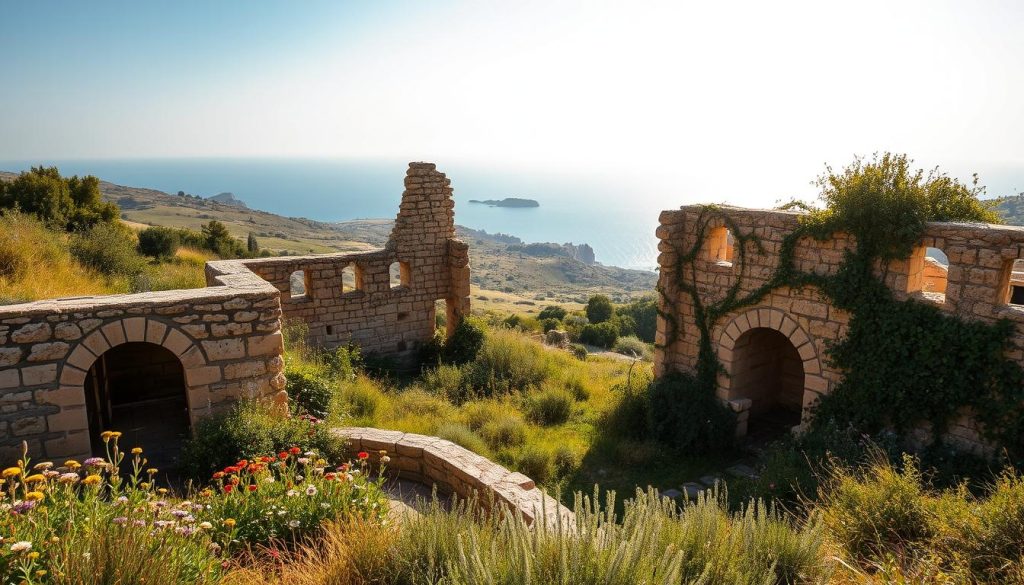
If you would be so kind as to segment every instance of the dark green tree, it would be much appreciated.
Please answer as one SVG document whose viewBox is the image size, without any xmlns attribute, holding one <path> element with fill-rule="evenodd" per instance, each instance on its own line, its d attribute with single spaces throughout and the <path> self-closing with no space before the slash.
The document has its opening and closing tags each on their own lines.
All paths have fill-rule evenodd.
<svg viewBox="0 0 1024 585">
<path fill-rule="evenodd" d="M 139 233 L 139 240 L 138 247 L 140 253 L 156 258 L 168 258 L 174 255 L 181 242 L 178 232 L 171 228 L 154 226 L 147 228 Z"/>
<path fill-rule="evenodd" d="M 0 184 L 0 209 L 19 209 L 61 229 L 72 231 L 86 230 L 100 222 L 113 222 L 118 218 L 119 210 L 115 204 L 102 201 L 99 189 L 99 180 L 93 176 L 63 178 L 56 167 L 45 167 L 39 166 L 20 174 L 14 181 Z"/>
<path fill-rule="evenodd" d="M 612 318 L 614 312 L 614 308 L 609 298 L 604 295 L 593 295 L 588 301 L 586 308 L 586 314 L 589 321 L 595 324 L 604 322 Z"/>
<path fill-rule="evenodd" d="M 258 254 L 260 249 L 259 245 L 254 233 L 250 232 L 249 231 L 247 241 L 247 249 L 250 254 L 254 256 Z"/>
</svg>

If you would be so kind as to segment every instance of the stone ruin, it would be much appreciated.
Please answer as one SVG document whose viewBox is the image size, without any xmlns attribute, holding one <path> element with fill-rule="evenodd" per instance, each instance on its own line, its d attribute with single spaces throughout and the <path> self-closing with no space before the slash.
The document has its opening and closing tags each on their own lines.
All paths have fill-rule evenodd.
<svg viewBox="0 0 1024 585">
<path fill-rule="evenodd" d="M 718 377 L 718 397 L 738 413 L 738 435 L 801 427 L 816 400 L 833 389 L 843 374 L 830 367 L 823 354 L 828 344 L 844 337 L 851 315 L 830 305 L 815 289 L 778 288 L 757 303 L 721 317 L 711 332 L 711 343 L 725 372 Z M 911 298 L 935 305 L 948 314 L 989 323 L 1005 318 L 1017 324 L 1008 358 L 1024 363 L 1024 260 L 1024 227 L 949 223 L 929 223 L 922 240 L 909 259 L 891 263 L 884 279 L 899 300 Z M 761 237 L 765 254 L 748 253 L 742 276 L 739 263 L 733 264 L 735 239 L 722 219 L 712 219 L 694 266 L 694 274 L 685 276 L 710 303 L 721 299 L 741 276 L 741 296 L 765 284 L 777 268 L 783 239 L 796 228 L 799 214 L 790 212 L 723 208 L 738 230 Z M 659 287 L 672 302 L 658 302 L 665 315 L 658 318 L 655 372 L 660 376 L 672 371 L 693 371 L 697 365 L 699 337 L 690 296 L 678 290 L 676 268 L 677 250 L 690 250 L 696 243 L 700 205 L 661 212 L 659 229 Z M 805 237 L 798 242 L 794 260 L 797 270 L 833 275 L 854 243 L 850 237 L 839 234 L 824 242 Z M 978 454 L 989 451 L 968 411 L 962 413 L 945 435 L 948 442 Z M 665 347 L 671 319 L 680 324 L 676 339 Z M 922 439 L 929 434 L 928 421 L 922 421 Z M 939 260 L 948 257 L 948 266 Z"/>
<path fill-rule="evenodd" d="M 283 352 L 282 318 L 306 322 L 311 344 L 330 347 L 354 342 L 370 353 L 407 357 L 435 334 L 435 302 L 444 300 L 450 332 L 469 310 L 468 246 L 455 238 L 451 182 L 430 163 L 410 163 L 401 204 L 390 239 L 383 249 L 359 253 L 209 262 L 206 267 L 207 288 L 121 295 L 56 299 L 0 307 L 0 457 L 11 462 L 25 441 L 32 456 L 56 460 L 102 452 L 101 431 L 111 429 L 125 433 L 124 444 L 145 446 L 151 461 L 170 460 L 197 420 L 242 398 L 271 397 L 281 405 L 286 401 Z"/>
</svg>

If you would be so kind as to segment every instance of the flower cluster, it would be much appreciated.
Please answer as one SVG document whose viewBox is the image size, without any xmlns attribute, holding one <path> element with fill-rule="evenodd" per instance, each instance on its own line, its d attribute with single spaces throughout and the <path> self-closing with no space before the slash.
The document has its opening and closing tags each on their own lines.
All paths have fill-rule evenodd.
<svg viewBox="0 0 1024 585">
<path fill-rule="evenodd" d="M 276 539 L 297 539 L 318 528 L 324 521 L 355 516 L 383 520 L 387 502 L 378 482 L 365 477 L 366 458 L 333 467 L 316 452 L 294 447 L 276 454 L 240 460 L 215 474 L 209 486 L 181 498 L 155 483 L 158 470 L 149 466 L 141 448 L 135 446 L 126 455 L 118 445 L 121 434 L 111 430 L 102 434 L 107 456 L 76 461 L 31 463 L 25 451 L 20 462 L 0 472 L 0 576 L 0 583 L 44 583 L 68 578 L 62 574 L 72 558 L 75 564 L 90 559 L 89 539 L 108 538 L 136 554 L 163 554 L 186 575 L 211 575 L 221 570 L 236 547 L 269 542 Z"/>
</svg>

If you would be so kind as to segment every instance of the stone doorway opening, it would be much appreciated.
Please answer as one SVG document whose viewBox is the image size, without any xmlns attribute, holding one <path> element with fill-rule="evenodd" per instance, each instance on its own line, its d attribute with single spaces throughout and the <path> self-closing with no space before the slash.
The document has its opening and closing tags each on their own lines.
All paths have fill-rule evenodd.
<svg viewBox="0 0 1024 585">
<path fill-rule="evenodd" d="M 732 388 L 734 397 L 750 399 L 751 403 L 747 437 L 753 442 L 769 440 L 785 434 L 801 422 L 804 387 L 803 362 L 796 348 L 785 335 L 773 329 L 760 327 L 743 332 L 733 348 Z"/>
<path fill-rule="evenodd" d="M 183 441 L 191 433 L 184 369 L 177 356 L 163 346 L 142 342 L 130 342 L 112 348 L 99 357 L 88 371 L 85 382 L 86 401 L 92 450 L 96 454 L 104 453 L 104 445 L 100 436 L 105 429 L 123 432 L 119 444 L 125 452 L 136 446 L 142 447 L 151 467 L 172 469 L 176 466 Z"/>
</svg>

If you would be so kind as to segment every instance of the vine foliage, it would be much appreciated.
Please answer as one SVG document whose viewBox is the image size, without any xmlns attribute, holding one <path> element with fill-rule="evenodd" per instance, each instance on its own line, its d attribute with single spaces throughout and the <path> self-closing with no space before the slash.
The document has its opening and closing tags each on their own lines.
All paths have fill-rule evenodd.
<svg viewBox="0 0 1024 585">
<path fill-rule="evenodd" d="M 744 295 L 742 281 L 748 254 L 765 252 L 757 235 L 742 232 L 724 208 L 704 205 L 697 216 L 695 241 L 689 249 L 677 250 L 673 284 L 692 304 L 699 337 L 699 354 L 693 382 L 706 396 L 714 396 L 719 372 L 724 372 L 713 348 L 710 332 L 721 317 L 757 303 L 779 287 L 815 288 L 834 306 L 851 314 L 847 335 L 825 349 L 830 364 L 845 374 L 832 392 L 820 400 L 808 432 L 815 433 L 825 425 L 838 425 L 871 435 L 889 427 L 901 434 L 922 420 L 931 421 L 938 437 L 962 407 L 970 407 L 983 427 L 987 439 L 1006 449 L 1013 458 L 1024 456 L 1024 376 L 1019 364 L 1005 357 L 1015 327 L 1005 319 L 992 324 L 962 320 L 914 299 L 899 301 L 876 273 L 876 266 L 884 273 L 890 261 L 907 258 L 922 239 L 927 221 L 998 222 L 998 216 L 978 197 L 983 191 L 976 181 L 969 187 L 939 172 L 912 171 L 906 155 L 885 154 L 858 160 L 838 174 L 830 168 L 818 179 L 822 208 L 796 204 L 808 211 L 781 245 L 779 265 L 764 285 Z M 724 224 L 734 236 L 738 277 L 723 298 L 710 302 L 703 299 L 697 286 L 697 260 L 711 224 Z M 855 242 L 833 275 L 803 272 L 795 268 L 794 255 L 797 242 L 806 236 L 824 242 L 839 233 L 851 234 Z M 659 286 L 659 293 L 669 310 L 661 312 L 669 326 L 665 342 L 670 345 L 682 333 L 674 296 Z"/>
</svg>

